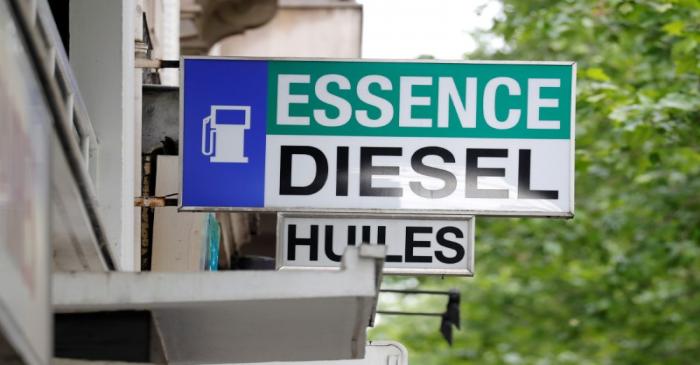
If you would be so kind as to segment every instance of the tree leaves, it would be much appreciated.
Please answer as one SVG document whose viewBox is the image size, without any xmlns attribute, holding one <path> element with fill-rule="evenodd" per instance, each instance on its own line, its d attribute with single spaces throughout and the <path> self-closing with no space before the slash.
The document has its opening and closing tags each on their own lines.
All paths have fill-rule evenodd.
<svg viewBox="0 0 700 365">
<path fill-rule="evenodd" d="M 504 15 L 482 39 L 505 39 L 506 47 L 497 51 L 485 44 L 470 59 L 571 60 L 578 62 L 576 157 L 576 217 L 569 221 L 540 219 L 477 218 L 475 279 L 420 278 L 408 284 L 431 288 L 459 288 L 462 292 L 463 331 L 456 331 L 452 350 L 442 343 L 435 321 L 410 318 L 385 318 L 370 337 L 396 339 L 408 345 L 412 364 L 693 364 L 700 355 L 700 151 L 700 2 L 692 0 L 670 1 L 563 1 L 551 0 L 525 1 L 505 0 Z M 386 285 L 397 285 L 406 279 L 391 278 Z M 434 309 L 434 303 L 419 303 L 426 310 Z"/>
</svg>

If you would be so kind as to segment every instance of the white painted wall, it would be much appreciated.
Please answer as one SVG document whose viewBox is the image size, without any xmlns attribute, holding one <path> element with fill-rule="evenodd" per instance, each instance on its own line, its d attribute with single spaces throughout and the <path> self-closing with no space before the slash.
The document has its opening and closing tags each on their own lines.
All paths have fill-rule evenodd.
<svg viewBox="0 0 700 365">
<path fill-rule="evenodd" d="M 288 1 L 280 1 L 280 8 L 274 18 L 268 23 L 258 28 L 249 30 L 242 34 L 229 37 L 216 44 L 211 51 L 211 55 L 236 56 L 283 57 L 313 57 L 358 58 L 361 54 L 362 20 L 362 7 L 354 2 L 324 1 Z"/>
<path fill-rule="evenodd" d="M 50 309 L 51 296 L 50 261 L 51 253 L 49 232 L 50 220 L 50 159 L 54 121 L 36 70 L 32 64 L 29 49 L 23 41 L 22 32 L 8 2 L 0 2 L 0 87 L 0 353 L 0 363 L 16 363 L 12 360 L 31 365 L 49 365 L 52 346 L 52 320 Z"/>
<path fill-rule="evenodd" d="M 70 61 L 98 138 L 100 142 L 98 160 L 97 192 L 108 238 L 120 270 L 135 271 L 140 269 L 139 254 L 139 212 L 133 202 L 136 194 L 137 178 L 136 172 L 140 171 L 140 154 L 137 150 L 141 127 L 135 119 L 135 107 L 141 108 L 140 104 L 136 105 L 135 83 L 134 60 L 134 32 L 136 13 L 135 0 L 72 0 L 70 4 Z"/>
<path fill-rule="evenodd" d="M 177 207 L 163 207 L 155 209 L 153 224 L 153 249 L 151 267 L 152 272 L 187 272 L 202 271 L 203 253 L 205 239 L 207 234 L 206 213 L 178 213 Z M 155 195 L 162 196 L 180 191 L 179 170 L 179 160 L 177 156 L 158 156 Z"/>
</svg>

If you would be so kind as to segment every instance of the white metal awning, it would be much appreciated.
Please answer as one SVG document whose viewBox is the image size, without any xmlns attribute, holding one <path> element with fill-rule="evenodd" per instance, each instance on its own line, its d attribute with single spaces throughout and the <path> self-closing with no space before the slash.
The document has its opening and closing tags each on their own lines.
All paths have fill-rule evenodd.
<svg viewBox="0 0 700 365">
<path fill-rule="evenodd" d="M 54 273 L 53 298 L 54 310 L 59 313 L 128 310 L 151 310 L 161 338 L 164 355 L 170 363 L 183 364 L 332 360 L 364 358 L 366 328 L 374 317 L 384 255 L 384 247 L 380 246 L 349 247 L 343 258 L 343 268 L 339 271 L 295 271 L 291 272 L 257 271 L 204 272 L 192 273 L 88 273 Z"/>
</svg>

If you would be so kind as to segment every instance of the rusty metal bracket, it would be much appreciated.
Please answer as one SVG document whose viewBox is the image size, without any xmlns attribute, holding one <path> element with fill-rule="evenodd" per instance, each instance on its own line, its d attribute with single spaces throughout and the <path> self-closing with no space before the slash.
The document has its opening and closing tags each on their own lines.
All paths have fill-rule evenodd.
<svg viewBox="0 0 700 365">
<path fill-rule="evenodd" d="M 179 68 L 179 60 L 163 60 L 157 59 L 135 58 L 135 68 L 153 68 L 157 69 L 166 68 Z"/>
<path fill-rule="evenodd" d="M 151 208 L 171 206 L 178 206 L 178 199 L 170 197 L 178 194 L 169 194 L 171 195 L 160 196 L 136 197 L 134 201 L 134 206 L 137 207 Z"/>
</svg>

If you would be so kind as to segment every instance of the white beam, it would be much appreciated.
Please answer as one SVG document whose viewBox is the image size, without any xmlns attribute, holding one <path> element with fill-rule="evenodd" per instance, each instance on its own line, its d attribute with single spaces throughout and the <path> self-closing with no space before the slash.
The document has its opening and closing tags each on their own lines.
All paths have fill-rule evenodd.
<svg viewBox="0 0 700 365">
<path fill-rule="evenodd" d="M 99 141 L 97 181 L 97 193 L 109 240 L 120 270 L 137 271 L 141 267 L 138 259 L 139 247 L 138 236 L 139 228 L 138 209 L 133 206 L 137 174 L 140 168 L 140 156 L 135 146 L 140 138 L 140 127 L 134 117 L 136 108 L 140 110 L 141 106 L 135 104 L 134 39 L 134 24 L 136 16 L 135 0 L 73 0 L 70 4 L 70 61 Z"/>
</svg>

